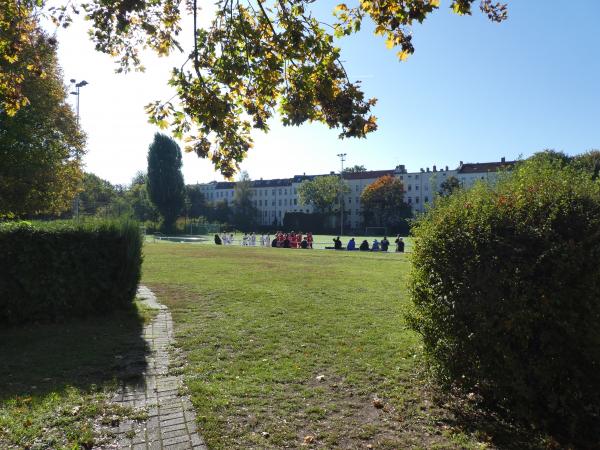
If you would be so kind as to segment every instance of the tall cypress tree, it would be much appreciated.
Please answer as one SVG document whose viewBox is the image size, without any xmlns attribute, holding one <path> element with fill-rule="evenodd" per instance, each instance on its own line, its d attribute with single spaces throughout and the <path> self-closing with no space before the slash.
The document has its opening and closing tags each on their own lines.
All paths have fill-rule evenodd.
<svg viewBox="0 0 600 450">
<path fill-rule="evenodd" d="M 172 231 L 176 220 L 183 208 L 185 196 L 185 187 L 183 177 L 181 172 L 182 158 L 180 147 L 173 139 L 160 133 L 156 133 L 153 142 L 149 147 L 148 158 L 148 177 L 147 188 L 150 199 L 161 215 L 163 220 L 163 228 L 167 231 Z"/>
</svg>

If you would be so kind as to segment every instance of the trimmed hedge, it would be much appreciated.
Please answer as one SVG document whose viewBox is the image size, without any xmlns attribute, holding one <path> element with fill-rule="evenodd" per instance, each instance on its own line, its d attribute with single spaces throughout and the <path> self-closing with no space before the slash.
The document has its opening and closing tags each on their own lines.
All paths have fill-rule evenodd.
<svg viewBox="0 0 600 450">
<path fill-rule="evenodd" d="M 409 319 L 411 326 L 423 336 L 425 350 L 434 373 L 446 388 L 456 387 L 463 392 L 478 394 L 489 407 L 509 412 L 511 416 L 582 447 L 597 446 L 600 433 L 600 184 L 591 180 L 589 175 L 552 161 L 531 161 L 522 164 L 492 187 L 483 183 L 439 201 L 416 225 L 411 291 L 415 309 Z"/>
<path fill-rule="evenodd" d="M 142 250 L 142 237 L 137 222 L 93 221 L 81 223 L 70 222 L 30 223 L 8 223 L 0 225 L 0 323 L 17 324 L 28 322 L 51 321 L 69 317 L 77 317 L 106 312 L 129 305 L 135 297 L 137 286 L 141 274 Z"/>
</svg>

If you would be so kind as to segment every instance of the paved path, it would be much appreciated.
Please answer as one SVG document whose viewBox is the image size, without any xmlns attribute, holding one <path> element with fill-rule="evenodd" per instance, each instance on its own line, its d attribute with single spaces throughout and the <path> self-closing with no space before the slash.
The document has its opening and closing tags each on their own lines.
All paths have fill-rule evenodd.
<svg viewBox="0 0 600 450">
<path fill-rule="evenodd" d="M 173 340 L 173 325 L 171 315 L 167 307 L 158 302 L 155 295 L 145 285 L 138 288 L 138 297 L 142 298 L 146 305 L 160 311 L 152 323 L 144 327 L 144 338 L 148 346 L 149 353 L 143 357 L 141 362 L 145 367 L 143 382 L 132 382 L 123 384 L 113 401 L 136 408 L 145 408 L 149 414 L 148 420 L 140 423 L 132 421 L 122 422 L 116 430 L 119 448 L 130 448 L 136 450 L 177 450 L 182 449 L 207 450 L 206 445 L 198 433 L 191 403 L 188 397 L 179 395 L 183 379 L 179 376 L 173 376 L 168 373 L 170 359 L 169 347 Z M 136 364 L 134 356 L 132 364 Z"/>
</svg>

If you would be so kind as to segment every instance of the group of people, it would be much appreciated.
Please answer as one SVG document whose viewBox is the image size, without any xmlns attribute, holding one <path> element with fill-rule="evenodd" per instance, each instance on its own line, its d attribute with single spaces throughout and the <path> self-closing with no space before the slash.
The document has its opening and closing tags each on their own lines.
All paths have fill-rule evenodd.
<svg viewBox="0 0 600 450">
<path fill-rule="evenodd" d="M 254 233 L 245 233 L 242 238 L 240 242 L 241 246 L 256 246 L 258 241 L 258 245 L 268 247 L 270 244 L 270 236 L 267 234 L 265 234 L 258 236 Z M 222 233 L 220 234 L 214 234 L 214 241 L 216 245 L 233 245 L 234 241 L 234 233 Z"/>
<path fill-rule="evenodd" d="M 290 233 L 285 233 L 281 231 L 278 231 L 275 236 L 271 243 L 271 247 L 282 248 L 290 248 L 313 249 L 313 236 L 310 232 L 305 235 L 300 232 L 297 233 L 293 231 Z"/>
<path fill-rule="evenodd" d="M 378 251 L 387 252 L 389 248 L 390 244 L 389 240 L 385 237 L 380 241 L 374 239 L 371 248 L 367 240 L 363 240 L 357 250 L 355 239 L 351 238 L 346 246 L 346 250 L 350 251 L 354 250 L 365 251 Z M 399 234 L 395 241 L 396 246 L 395 251 L 398 252 L 404 252 L 405 244 L 401 236 Z M 334 250 L 343 250 L 343 245 L 338 235 L 337 237 L 333 239 L 334 245 Z"/>
<path fill-rule="evenodd" d="M 272 241 L 269 233 L 258 236 L 254 233 L 249 234 L 245 233 L 240 241 L 240 245 L 245 246 L 257 246 L 268 247 L 268 246 L 280 248 L 292 248 L 313 249 L 313 236 L 311 232 L 304 235 L 300 232 L 285 233 L 279 230 Z M 223 233 L 214 235 L 214 241 L 216 245 L 232 245 L 234 242 L 234 233 Z"/>
</svg>

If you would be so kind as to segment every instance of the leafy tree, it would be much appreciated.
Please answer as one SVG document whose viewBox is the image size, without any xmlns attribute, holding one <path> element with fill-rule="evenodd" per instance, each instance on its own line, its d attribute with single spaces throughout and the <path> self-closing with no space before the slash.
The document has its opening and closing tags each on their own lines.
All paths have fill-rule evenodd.
<svg viewBox="0 0 600 450">
<path fill-rule="evenodd" d="M 62 74 L 58 65 L 55 47 L 49 38 L 37 28 L 28 31 L 27 40 L 20 51 L 20 56 L 28 61 L 37 61 L 46 75 L 42 77 L 35 71 L 25 71 L 19 84 L 19 92 L 29 100 L 16 111 L 0 108 L 0 215 L 31 216 L 41 214 L 58 214 L 68 209 L 82 181 L 81 158 L 84 153 L 85 137 L 78 126 L 74 115 L 66 100 L 67 93 L 62 81 Z M 0 84 L 12 75 L 4 70 L 10 64 L 2 55 L 3 49 L 0 43 Z M 0 102 L 9 100 L 10 94 L 0 89 Z"/>
<path fill-rule="evenodd" d="M 364 165 L 355 165 L 350 167 L 344 168 L 344 173 L 357 173 L 366 172 L 367 170 Z"/>
<path fill-rule="evenodd" d="M 217 222 L 223 224 L 229 223 L 231 219 L 232 213 L 231 209 L 225 199 L 216 202 L 209 215 L 208 219 L 212 222 Z"/>
<path fill-rule="evenodd" d="M 149 146 L 148 159 L 148 175 L 147 188 L 150 199 L 159 212 L 163 219 L 164 228 L 169 231 L 173 229 L 174 224 L 184 205 L 185 191 L 183 176 L 181 172 L 182 160 L 181 150 L 176 142 L 172 138 L 156 132 L 153 143 Z"/>
<path fill-rule="evenodd" d="M 572 161 L 573 166 L 577 169 L 590 173 L 593 180 L 599 179 L 600 171 L 600 150 L 591 150 L 585 153 L 575 156 Z"/>
<path fill-rule="evenodd" d="M 217 3 L 214 18 L 206 28 L 198 28 L 197 17 L 198 9 L 197 0 L 187 0 L 184 5 L 178 0 L 157 0 L 150 2 L 123 0 L 92 0 L 83 2 L 65 0 L 48 11 L 58 25 L 68 25 L 72 14 L 82 11 L 91 22 L 91 37 L 97 50 L 119 58 L 119 72 L 142 67 L 139 51 L 147 46 L 163 56 L 183 47 L 177 40 L 183 14 L 191 15 L 194 24 L 193 49 L 183 66 L 174 68 L 170 82 L 178 91 L 179 101 L 155 102 L 146 107 L 152 121 L 163 127 L 172 126 L 175 136 L 189 135 L 189 145 L 186 149 L 211 160 L 224 175 L 231 177 L 253 143 L 249 135 L 252 127 L 267 131 L 269 118 L 277 111 L 285 125 L 299 125 L 308 121 L 319 121 L 333 128 L 341 128 L 340 137 L 364 137 L 377 128 L 376 118 L 370 113 L 376 99 L 367 99 L 360 88 L 360 81 L 350 81 L 340 60 L 340 49 L 334 45 L 334 38 L 352 34 L 359 30 L 365 17 L 372 19 L 376 35 L 385 36 L 387 48 L 397 48 L 399 60 L 405 60 L 413 51 L 411 28 L 441 6 L 439 0 L 355 1 L 355 5 L 339 4 L 334 11 L 336 18 L 330 29 L 313 15 L 312 0 L 247 0 L 240 2 L 226 1 Z M 3 0 L 7 5 L 0 14 L 3 32 L 0 36 L 0 52 L 6 55 L 7 70 L 0 80 L 0 93 L 4 93 L 4 107 L 15 111 L 26 99 L 19 93 L 20 44 L 35 16 L 48 7 L 49 0 Z M 493 21 L 499 22 L 507 18 L 506 5 L 488 0 L 479 0 L 480 10 Z M 456 14 L 469 15 L 476 0 L 452 0 L 451 7 Z"/>
<path fill-rule="evenodd" d="M 440 188 L 439 195 L 446 196 L 450 195 L 457 190 L 461 188 L 460 182 L 455 176 L 451 176 L 441 183 Z"/>
<path fill-rule="evenodd" d="M 329 216 L 338 211 L 340 206 L 339 201 L 342 195 L 350 191 L 346 182 L 340 180 L 340 177 L 333 175 L 315 177 L 313 180 L 306 180 L 302 182 L 298 189 L 299 200 L 301 204 L 313 206 L 318 212 Z"/>
<path fill-rule="evenodd" d="M 83 190 L 79 193 L 80 213 L 91 215 L 96 215 L 98 211 L 106 208 L 117 196 L 117 189 L 108 181 L 103 179 L 92 173 L 84 173 L 83 180 Z"/>
<path fill-rule="evenodd" d="M 557 163 L 561 166 L 565 166 L 571 163 L 572 157 L 561 151 L 557 151 L 552 149 L 546 149 L 535 153 L 526 160 L 528 161 L 551 162 Z"/>
<path fill-rule="evenodd" d="M 243 171 L 240 175 L 240 179 L 236 184 L 234 190 L 234 197 L 233 201 L 234 205 L 233 218 L 233 222 L 235 226 L 242 230 L 254 230 L 258 222 L 258 211 L 252 200 L 252 183 L 247 172 Z"/>
<path fill-rule="evenodd" d="M 149 221 L 156 222 L 159 218 L 159 214 L 157 210 L 150 200 L 146 184 L 134 183 L 126 193 L 126 197 L 127 201 L 130 206 L 134 218 L 142 222 Z"/>
<path fill-rule="evenodd" d="M 207 216 L 208 208 L 205 197 L 198 185 L 186 185 L 186 195 L 189 203 L 189 207 L 188 212 L 189 217 L 196 218 L 203 216 Z"/>
<path fill-rule="evenodd" d="M 399 179 L 389 175 L 387 175 L 377 179 L 363 190 L 361 197 L 361 203 L 366 225 L 375 226 L 382 226 L 395 228 L 405 223 L 407 218 L 411 217 L 411 207 L 404 202 L 404 188 L 403 184 Z"/>
</svg>

